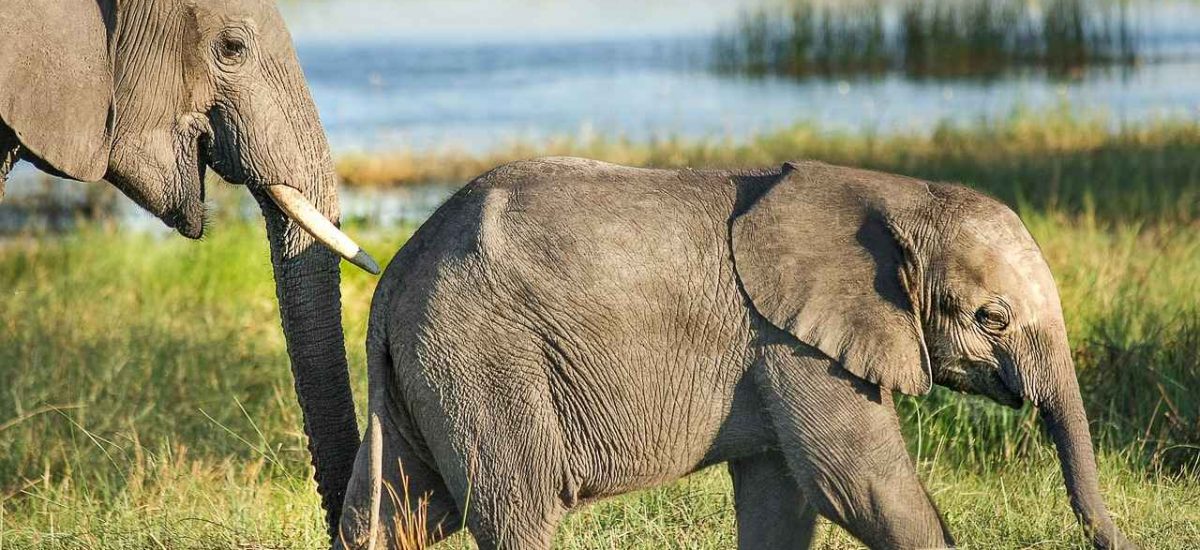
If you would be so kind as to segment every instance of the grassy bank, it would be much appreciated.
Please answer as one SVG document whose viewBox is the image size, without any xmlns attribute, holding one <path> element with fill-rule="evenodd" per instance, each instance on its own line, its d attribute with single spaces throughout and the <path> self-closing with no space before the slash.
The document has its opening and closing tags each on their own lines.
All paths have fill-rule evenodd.
<svg viewBox="0 0 1200 550">
<path fill-rule="evenodd" d="M 98 229 L 59 241 L 12 244 L 0 251 L 1 310 L 0 377 L 6 384 L 0 395 L 0 529 L 7 549 L 54 544 L 65 548 L 218 547 L 239 544 L 309 548 L 319 546 L 321 535 L 265 257 L 265 238 L 255 226 L 218 226 L 204 243 L 125 236 Z M 1200 401 L 1200 305 L 1200 233 L 1196 227 L 1142 228 L 1132 224 L 1107 225 L 1068 216 L 1028 213 L 1026 217 L 1045 250 L 1058 277 L 1102 455 L 1105 487 L 1117 516 L 1148 547 L 1185 547 L 1200 544 L 1200 482 L 1196 473 Z M 1056 549 L 1078 543 L 1051 449 L 1035 430 L 1031 411 L 1010 411 L 983 401 L 940 392 L 927 398 L 905 400 L 902 409 L 911 446 L 929 486 L 960 538 L 978 547 L 1042 544 Z M 727 477 L 718 469 L 664 489 L 603 503 L 573 517 L 561 536 L 566 547 L 728 547 L 732 536 Z M 357 393 L 363 396 L 363 334 L 372 278 L 346 270 L 346 325 Z M 380 258 L 387 257 L 404 239 L 398 234 L 372 239 L 366 246 Z M 822 536 L 827 548 L 850 544 L 841 531 L 827 527 Z"/>
<path fill-rule="evenodd" d="M 95 225 L 63 238 L 8 241 L 0 247 L 0 548 L 319 548 L 323 537 L 276 309 L 264 234 L 257 224 L 217 222 L 203 242 L 120 233 Z M 1030 117 L 991 127 L 941 131 L 928 138 L 834 136 L 801 127 L 741 146 L 672 142 L 643 146 L 614 141 L 529 147 L 437 166 L 415 156 L 414 166 L 442 171 L 408 179 L 464 180 L 508 155 L 578 154 L 643 165 L 769 165 L 786 158 L 810 157 L 959 181 L 986 189 L 1017 205 L 1056 273 L 1100 455 L 1103 487 L 1117 521 L 1146 548 L 1200 547 L 1200 279 L 1200 130 L 1190 126 L 1165 126 L 1108 134 L 1087 121 Z M 1038 432 L 1032 410 L 1012 411 L 982 400 L 941 391 L 900 403 L 907 438 L 924 480 L 961 543 L 970 548 L 1075 548 L 1081 544 L 1050 446 Z M 711 469 L 671 486 L 600 503 L 571 516 L 558 540 L 564 548 L 727 548 L 734 544 L 729 482 L 722 469 Z M 349 356 L 357 397 L 365 396 L 363 348 L 367 309 L 375 278 L 345 267 L 343 290 Z M 408 230 L 355 229 L 372 255 L 386 261 L 403 242 Z M 822 549 L 854 547 L 842 530 L 824 524 L 819 538 Z M 450 547 L 469 547 L 461 536 Z"/>
<path fill-rule="evenodd" d="M 1013 204 L 1110 219 L 1186 222 L 1200 218 L 1200 123 L 1148 123 L 1112 131 L 1105 117 L 1076 116 L 1065 111 L 1015 113 L 1004 120 L 963 126 L 944 125 L 926 135 L 901 134 L 866 135 L 831 132 L 807 124 L 756 136 L 742 143 L 716 140 L 665 139 L 644 143 L 601 137 L 585 139 L 562 138 L 539 144 L 516 143 L 482 155 L 453 150 L 405 151 L 340 157 L 337 169 L 347 186 L 382 187 L 431 182 L 461 183 L 505 161 L 544 155 L 582 156 L 630 165 L 664 167 L 765 167 L 801 157 L 902 173 L 935 180 L 967 182 Z"/>
</svg>

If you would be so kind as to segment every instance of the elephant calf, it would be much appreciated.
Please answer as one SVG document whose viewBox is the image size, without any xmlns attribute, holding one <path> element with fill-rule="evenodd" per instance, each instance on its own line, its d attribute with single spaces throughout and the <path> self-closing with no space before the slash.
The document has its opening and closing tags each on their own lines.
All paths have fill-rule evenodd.
<svg viewBox="0 0 1200 550">
<path fill-rule="evenodd" d="M 428 537 L 434 541 L 466 525 L 482 548 L 548 548 L 564 514 L 581 503 L 665 483 L 712 464 L 727 462 L 734 484 L 739 547 L 756 549 L 807 547 L 819 513 L 873 548 L 951 547 L 952 537 L 920 483 L 900 432 L 891 392 L 923 395 L 935 383 L 1018 407 L 1026 399 L 1039 406 L 1058 450 L 1073 509 L 1098 547 L 1131 547 L 1109 517 L 1099 493 L 1095 461 L 1054 282 L 1035 242 L 1011 209 L 968 188 L 810 162 L 787 163 L 780 170 L 749 172 L 636 169 L 581 159 L 548 158 L 502 165 L 460 190 L 412 237 L 383 276 L 372 305 L 368 342 L 371 426 L 357 458 L 341 522 L 341 546 L 384 548 L 396 544 L 399 521 L 425 495 Z"/>
</svg>

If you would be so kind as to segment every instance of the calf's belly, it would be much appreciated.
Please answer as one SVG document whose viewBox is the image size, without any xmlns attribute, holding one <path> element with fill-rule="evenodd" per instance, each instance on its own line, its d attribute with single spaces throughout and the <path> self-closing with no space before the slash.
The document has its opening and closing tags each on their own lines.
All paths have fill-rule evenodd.
<svg viewBox="0 0 1200 550">
<path fill-rule="evenodd" d="M 655 486 L 678 479 L 708 465 L 761 452 L 770 447 L 772 440 L 765 423 L 759 417 L 755 396 L 740 384 L 732 383 L 691 392 L 659 391 L 647 388 L 600 392 L 584 401 L 601 405 L 576 414 L 568 414 L 563 424 L 567 437 L 572 474 L 576 481 L 576 493 L 580 499 L 611 496 Z M 570 407 L 559 401 L 559 411 Z"/>
</svg>

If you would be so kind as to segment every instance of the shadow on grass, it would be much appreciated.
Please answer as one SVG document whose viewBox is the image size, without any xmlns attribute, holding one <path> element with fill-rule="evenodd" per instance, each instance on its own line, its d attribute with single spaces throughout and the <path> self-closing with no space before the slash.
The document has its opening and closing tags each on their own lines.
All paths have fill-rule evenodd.
<svg viewBox="0 0 1200 550">
<path fill-rule="evenodd" d="M 1101 438 L 1113 447 L 1134 450 L 1147 465 L 1169 471 L 1200 473 L 1200 310 L 1172 321 L 1157 321 L 1142 329 L 1145 337 L 1130 339 L 1127 319 L 1111 318 L 1096 328 L 1095 335 L 1079 353 L 1080 378 L 1088 407 Z"/>
<path fill-rule="evenodd" d="M 0 434 L 0 492 L 7 494 L 32 477 L 47 475 L 71 477 L 74 483 L 112 491 L 143 470 L 148 452 L 186 453 L 193 457 L 249 463 L 259 461 L 277 475 L 307 477 L 307 462 L 293 397 L 282 390 L 290 387 L 287 356 L 254 345 L 237 332 L 201 329 L 185 335 L 147 326 L 122 327 L 108 333 L 82 334 L 67 322 L 56 326 L 35 326 L 19 331 L 8 345 L 0 346 L 0 379 L 6 380 L 8 391 L 0 395 L 0 418 L 10 420 Z"/>
<path fill-rule="evenodd" d="M 1175 136 L 1160 143 L 1116 142 L 1079 150 L 1032 152 L 1005 151 L 1002 143 L 990 152 L 965 150 L 955 147 L 955 140 L 948 139 L 945 148 L 924 154 L 898 154 L 879 157 L 842 158 L 830 154 L 831 160 L 937 181 L 959 182 L 984 191 L 1023 211 L 1052 212 L 1093 217 L 1104 221 L 1184 223 L 1195 222 L 1200 216 L 1200 140 L 1189 136 Z"/>
</svg>

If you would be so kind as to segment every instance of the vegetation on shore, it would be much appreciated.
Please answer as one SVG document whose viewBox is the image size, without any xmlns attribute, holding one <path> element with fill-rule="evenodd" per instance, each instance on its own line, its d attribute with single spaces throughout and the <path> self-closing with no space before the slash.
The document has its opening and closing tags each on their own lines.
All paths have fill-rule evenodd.
<svg viewBox="0 0 1200 550">
<path fill-rule="evenodd" d="M 55 239 L 17 239 L 0 246 L 0 530 L 0 548 L 322 548 L 323 535 L 276 309 L 265 236 L 259 224 L 218 219 L 203 242 L 120 232 L 96 223 Z M 1102 121 L 1029 116 L 986 127 L 940 130 L 927 137 L 831 135 L 803 126 L 738 144 L 668 141 L 643 146 L 616 140 L 525 147 L 427 168 L 441 172 L 391 181 L 462 181 L 505 159 L 544 154 L 577 154 L 633 164 L 661 166 L 762 166 L 801 156 L 980 186 L 1016 206 L 1047 256 L 1057 280 L 1101 462 L 1103 491 L 1118 523 L 1147 549 L 1200 547 L 1200 311 L 1200 127 L 1168 124 L 1110 132 Z M 906 437 L 927 486 L 958 539 L 968 547 L 1076 548 L 1082 545 L 1051 447 L 1037 427 L 1036 414 L 940 390 L 927 397 L 900 401 Z M 729 478 L 719 467 L 663 488 L 601 502 L 570 516 L 557 541 L 564 548 L 729 548 L 734 536 Z M 343 292 L 349 357 L 360 413 L 365 403 L 364 342 L 367 311 L 375 278 L 345 266 Z M 362 226 L 353 232 L 376 258 L 389 259 L 410 233 Z M 821 548 L 857 547 L 843 531 L 824 522 L 818 541 Z M 448 547 L 471 547 L 460 535 Z M 413 167 L 437 160 L 412 157 Z"/>
<path fill-rule="evenodd" d="M 1135 39 L 1130 2 L 1114 0 L 1051 0 L 1035 3 L 1022 0 L 855 0 L 847 2 L 828 2 L 820 0 L 791 0 L 779 5 L 758 6 L 743 12 L 735 24 L 718 35 L 713 44 L 715 65 L 718 70 L 753 75 L 773 74 L 794 77 L 869 74 L 898 71 L 912 77 L 989 77 L 1026 66 L 1041 69 L 1064 76 L 1094 65 L 1132 65 L 1147 56 Z"/>
<path fill-rule="evenodd" d="M 1073 214 L 1094 214 L 1106 219 L 1185 222 L 1200 219 L 1200 123 L 1163 121 L 1116 128 L 1104 116 L 1080 116 L 1065 110 L 1046 112 L 1019 111 L 1002 120 L 965 125 L 942 124 L 927 134 L 859 134 L 826 131 L 806 123 L 756 136 L 744 141 L 669 138 L 640 143 L 622 139 L 595 137 L 586 139 L 560 138 L 537 144 L 517 142 L 482 155 L 451 149 L 343 155 L 336 164 L 345 186 L 382 188 L 423 183 L 460 184 L 502 163 L 517 159 L 551 155 L 580 156 L 635 166 L 758 168 L 776 166 L 787 160 L 810 159 L 900 173 L 938 181 L 964 181 L 1012 204 Z"/>
</svg>

